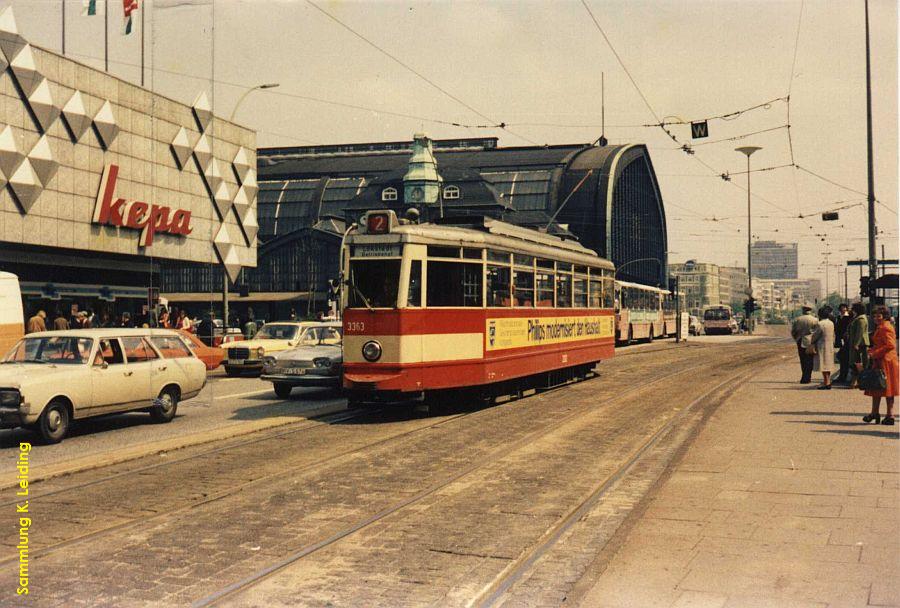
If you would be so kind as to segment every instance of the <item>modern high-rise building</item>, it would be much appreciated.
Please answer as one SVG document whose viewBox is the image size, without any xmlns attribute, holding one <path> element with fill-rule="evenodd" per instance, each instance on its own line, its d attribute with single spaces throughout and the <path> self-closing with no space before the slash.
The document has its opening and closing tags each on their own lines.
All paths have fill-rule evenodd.
<svg viewBox="0 0 900 608">
<path fill-rule="evenodd" d="M 798 243 L 778 243 L 774 241 L 756 241 L 751 248 L 752 273 L 754 278 L 771 279 L 798 279 Z"/>
</svg>

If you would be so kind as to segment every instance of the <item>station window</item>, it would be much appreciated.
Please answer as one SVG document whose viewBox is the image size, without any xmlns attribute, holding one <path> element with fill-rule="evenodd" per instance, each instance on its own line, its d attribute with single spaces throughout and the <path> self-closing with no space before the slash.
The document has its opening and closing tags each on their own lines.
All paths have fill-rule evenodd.
<svg viewBox="0 0 900 608">
<path fill-rule="evenodd" d="M 398 201 L 398 193 L 397 188 L 389 187 L 382 190 L 381 197 L 381 201 Z"/>
<path fill-rule="evenodd" d="M 554 307 L 554 274 L 539 270 L 536 275 L 536 286 L 537 290 L 536 307 Z"/>
<path fill-rule="evenodd" d="M 559 308 L 570 308 L 572 305 L 572 276 L 569 274 L 558 274 L 556 278 L 556 306 Z"/>
<path fill-rule="evenodd" d="M 526 307 L 532 307 L 534 299 L 534 273 L 530 271 L 520 270 L 516 269 L 514 273 L 515 306 Z"/>
<path fill-rule="evenodd" d="M 443 193 L 443 198 L 446 200 L 452 200 L 460 198 L 460 190 L 458 186 L 453 185 L 449 185 L 444 188 Z"/>
<path fill-rule="evenodd" d="M 468 264 L 457 262 L 450 262 L 428 261 L 428 272 L 427 303 L 428 307 L 482 307 L 482 266 L 478 264 Z"/>
<path fill-rule="evenodd" d="M 573 301 L 574 307 L 581 308 L 588 306 L 588 280 L 584 277 L 575 277 L 573 291 Z"/>
<path fill-rule="evenodd" d="M 511 304 L 510 289 L 510 269 L 506 267 L 487 265 L 487 306 L 494 307 L 509 307 Z"/>
<path fill-rule="evenodd" d="M 422 262 L 419 260 L 412 260 L 410 267 L 409 282 L 407 300 L 407 305 L 411 307 L 421 307 L 422 285 Z"/>
</svg>

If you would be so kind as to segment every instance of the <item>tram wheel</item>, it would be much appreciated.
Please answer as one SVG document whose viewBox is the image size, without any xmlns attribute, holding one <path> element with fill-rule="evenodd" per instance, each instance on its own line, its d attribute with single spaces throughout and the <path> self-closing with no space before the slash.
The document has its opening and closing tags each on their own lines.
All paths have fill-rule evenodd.
<svg viewBox="0 0 900 608">
<path fill-rule="evenodd" d="M 654 339 L 654 328 L 651 324 L 649 331 L 648 343 L 652 343 Z"/>
</svg>

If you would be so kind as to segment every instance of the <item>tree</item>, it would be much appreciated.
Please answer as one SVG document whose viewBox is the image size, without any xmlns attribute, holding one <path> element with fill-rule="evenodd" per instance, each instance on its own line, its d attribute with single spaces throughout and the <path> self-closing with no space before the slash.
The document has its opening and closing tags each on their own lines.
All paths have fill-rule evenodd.
<svg viewBox="0 0 900 608">
<path fill-rule="evenodd" d="M 822 303 L 822 305 L 826 305 L 831 306 L 833 310 L 837 310 L 840 304 L 846 302 L 843 298 L 839 293 L 835 291 L 828 295 Z"/>
</svg>

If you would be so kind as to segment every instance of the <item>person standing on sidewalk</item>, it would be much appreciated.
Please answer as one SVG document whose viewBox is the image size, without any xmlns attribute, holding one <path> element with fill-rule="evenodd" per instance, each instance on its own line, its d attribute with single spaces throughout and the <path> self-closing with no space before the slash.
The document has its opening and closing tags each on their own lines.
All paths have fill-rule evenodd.
<svg viewBox="0 0 900 608">
<path fill-rule="evenodd" d="M 900 390 L 900 367 L 896 348 L 896 334 L 893 326 L 889 321 L 890 313 L 886 306 L 878 305 L 873 308 L 872 315 L 876 328 L 872 338 L 872 345 L 868 353 L 871 360 L 873 369 L 881 369 L 885 377 L 885 388 L 881 390 L 866 390 L 865 395 L 872 397 L 871 413 L 863 417 L 863 421 L 867 423 L 873 421 L 877 424 L 880 419 L 880 406 L 881 398 L 885 397 L 887 410 L 882 424 L 889 425 L 894 425 L 893 412 L 894 400 Z"/>
<path fill-rule="evenodd" d="M 58 310 L 55 318 L 53 324 L 54 330 L 67 330 L 70 328 L 68 320 L 64 316 L 61 311 Z"/>
<path fill-rule="evenodd" d="M 44 310 L 38 310 L 36 314 L 29 319 L 26 326 L 26 334 L 41 332 L 46 331 L 46 322 L 45 324 L 46 314 Z"/>
<path fill-rule="evenodd" d="M 840 383 L 845 383 L 849 382 L 849 337 L 848 339 L 849 328 L 853 318 L 846 303 L 841 303 L 839 307 L 839 315 L 835 324 L 835 347 L 838 351 L 839 371 L 834 381 Z"/>
<path fill-rule="evenodd" d="M 812 339 L 812 335 L 818 325 L 818 321 L 811 313 L 812 307 L 805 304 L 802 308 L 802 315 L 793 321 L 791 332 L 792 337 L 796 343 L 801 366 L 801 384 L 809 384 L 811 381 L 811 374 L 813 369 L 814 359 L 814 355 L 809 353 L 808 350 L 813 343 Z"/>
<path fill-rule="evenodd" d="M 823 383 L 817 388 L 821 390 L 831 390 L 831 375 L 834 370 L 834 357 L 835 327 L 831 318 L 832 309 L 828 306 L 822 306 L 818 312 L 819 322 L 812 335 L 812 342 L 815 346 L 815 353 L 814 370 L 822 373 Z"/>
<path fill-rule="evenodd" d="M 856 388 L 858 375 L 868 364 L 868 348 L 869 344 L 868 323 L 864 305 L 860 302 L 855 302 L 852 306 L 854 317 L 848 331 L 848 339 L 850 378 L 850 388 Z"/>
</svg>

